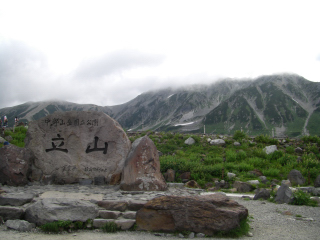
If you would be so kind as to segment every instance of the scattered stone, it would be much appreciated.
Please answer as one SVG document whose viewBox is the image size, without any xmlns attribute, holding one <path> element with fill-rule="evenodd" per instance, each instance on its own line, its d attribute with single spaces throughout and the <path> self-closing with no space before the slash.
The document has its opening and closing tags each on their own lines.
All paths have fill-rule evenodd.
<svg viewBox="0 0 320 240">
<path fill-rule="evenodd" d="M 98 177 L 94 177 L 94 185 L 104 185 L 105 183 L 105 177 L 103 176 L 96 176 Z"/>
<path fill-rule="evenodd" d="M 205 189 L 208 189 L 213 187 L 214 186 L 212 182 L 209 182 L 205 184 Z"/>
<path fill-rule="evenodd" d="M 96 111 L 92 112 L 78 111 L 73 111 L 69 112 L 56 112 L 36 121 L 30 122 L 25 141 L 26 145 L 35 155 L 33 167 L 39 170 L 44 175 L 55 175 L 55 183 L 61 184 L 76 183 L 81 179 L 92 179 L 95 177 L 105 176 L 109 182 L 112 175 L 121 172 L 124 166 L 125 160 L 131 147 L 131 143 L 126 134 L 117 122 L 104 113 Z M 37 175 L 32 175 L 32 181 L 39 181 L 42 179 L 36 179 Z"/>
<path fill-rule="evenodd" d="M 24 220 L 7 220 L 6 223 L 7 228 L 25 232 L 26 231 L 31 231 L 34 227 L 35 229 L 35 225 L 34 223 L 30 223 Z"/>
<path fill-rule="evenodd" d="M 196 181 L 192 180 L 190 182 L 189 180 L 186 184 L 185 182 L 185 187 L 192 188 L 201 188 L 201 187 Z"/>
<path fill-rule="evenodd" d="M 291 184 L 296 185 L 303 185 L 305 182 L 306 181 L 302 175 L 300 171 L 293 169 L 295 170 L 291 170 L 288 175 L 288 178 L 291 183 Z"/>
<path fill-rule="evenodd" d="M 194 232 L 191 232 L 188 236 L 188 238 L 194 238 L 195 236 Z"/>
<path fill-rule="evenodd" d="M 26 214 L 25 219 L 29 222 L 34 223 L 38 226 L 47 223 L 60 220 L 80 221 L 83 222 L 87 221 L 89 219 L 93 219 L 98 216 L 98 212 L 95 204 L 88 202 L 80 200 L 75 199 L 59 198 L 46 198 L 38 201 L 30 206 L 26 210 Z"/>
<path fill-rule="evenodd" d="M 318 175 L 315 180 L 314 183 L 314 187 L 317 187 L 315 188 L 320 187 L 320 175 Z"/>
<path fill-rule="evenodd" d="M 79 182 L 80 185 L 91 185 L 92 184 L 92 180 L 90 179 L 80 179 Z"/>
<path fill-rule="evenodd" d="M 249 232 L 245 235 L 248 237 L 253 237 L 253 233 Z"/>
<path fill-rule="evenodd" d="M 236 181 L 233 183 L 233 187 L 237 189 L 238 192 L 250 192 L 254 190 L 253 186 L 251 184 L 244 182 Z"/>
<path fill-rule="evenodd" d="M 165 191 L 167 188 L 167 186 L 163 176 L 160 171 L 160 163 L 158 153 L 156 147 L 152 141 L 148 136 L 144 136 L 135 140 L 128 156 L 122 173 L 122 177 L 120 187 L 122 190 L 131 191 L 141 190 L 146 191 Z"/>
<path fill-rule="evenodd" d="M 292 191 L 287 185 L 283 184 L 282 184 L 278 190 L 277 189 L 275 200 L 276 203 L 280 203 L 280 204 L 284 203 L 288 203 L 288 204 L 292 202 L 293 200 L 293 195 Z"/>
<path fill-rule="evenodd" d="M 0 184 L 6 184 L 10 186 L 22 186 L 27 184 L 31 169 L 30 167 L 32 156 L 31 151 L 25 148 L 21 148 L 11 144 L 10 145 L 6 145 L 0 148 Z"/>
<path fill-rule="evenodd" d="M 282 179 L 281 184 L 284 184 L 290 187 L 291 187 L 291 183 L 290 180 L 283 180 Z"/>
<path fill-rule="evenodd" d="M 254 171 L 249 171 L 249 173 L 253 175 L 258 177 L 263 176 L 263 174 L 260 170 L 256 169 L 252 170 Z"/>
<path fill-rule="evenodd" d="M 5 137 L 5 140 L 9 142 L 12 142 L 13 140 L 12 136 L 9 135 Z"/>
<path fill-rule="evenodd" d="M 121 173 L 116 173 L 112 175 L 109 183 L 111 185 L 116 185 L 120 184 L 121 180 L 121 177 L 122 173 L 120 172 Z"/>
<path fill-rule="evenodd" d="M 0 217 L 1 215 L 4 221 L 9 220 L 22 219 L 23 215 L 24 217 L 25 211 L 21 208 L 17 207 L 5 206 L 0 206 Z"/>
<path fill-rule="evenodd" d="M 21 206 L 32 201 L 35 196 L 33 195 L 35 194 L 27 193 L 9 193 L 1 195 L 0 196 L 0 205 L 5 206 L 3 205 L 17 206 Z"/>
<path fill-rule="evenodd" d="M 197 232 L 196 237 L 200 238 L 204 238 L 205 236 L 205 234 L 203 233 L 198 233 Z"/>
<path fill-rule="evenodd" d="M 138 230 L 153 231 L 176 232 L 189 231 L 193 232 L 204 233 L 211 236 L 217 231 L 229 231 L 238 227 L 241 220 L 246 219 L 248 215 L 248 210 L 236 202 L 221 194 L 212 194 L 214 195 L 192 196 L 188 197 L 174 196 L 164 196 L 152 199 L 141 209 L 137 212 L 136 219 Z"/>
<path fill-rule="evenodd" d="M 229 179 L 232 179 L 236 177 L 236 174 L 229 172 L 228 171 L 227 176 Z"/>
<path fill-rule="evenodd" d="M 179 177 L 180 179 L 184 179 L 189 180 L 191 179 L 191 173 L 189 172 L 186 172 L 182 173 Z"/>
<path fill-rule="evenodd" d="M 267 178 L 264 176 L 260 176 L 259 178 L 262 183 L 265 184 L 268 182 Z"/>
<path fill-rule="evenodd" d="M 172 169 L 168 169 L 165 175 L 165 180 L 168 182 L 174 182 L 175 180 L 175 171 Z"/>
<path fill-rule="evenodd" d="M 99 206 L 108 210 L 114 211 L 118 211 L 123 212 L 127 209 L 128 203 L 127 201 L 120 201 L 106 200 L 102 200 L 104 201 L 99 201 L 97 202 L 98 206 Z"/>
<path fill-rule="evenodd" d="M 277 146 L 275 145 L 271 145 L 269 146 L 268 146 L 263 149 L 266 153 L 267 154 L 269 155 L 270 154 L 276 151 L 277 151 Z"/>
<path fill-rule="evenodd" d="M 270 192 L 268 190 L 264 189 L 259 189 L 256 193 L 253 199 L 254 200 L 262 199 L 266 200 L 270 198 Z"/>
<path fill-rule="evenodd" d="M 192 145 L 196 142 L 195 141 L 192 137 L 190 137 L 186 140 L 185 141 L 184 143 L 188 145 Z"/>
<path fill-rule="evenodd" d="M 222 139 L 213 139 L 215 140 L 211 140 L 210 143 L 212 145 L 221 146 L 225 145 L 225 141 Z"/>
<path fill-rule="evenodd" d="M 252 185 L 255 185 L 256 186 L 260 184 L 259 180 L 249 180 L 246 182 Z"/>
<path fill-rule="evenodd" d="M 2 143 L 3 144 L 6 140 L 0 136 L 0 143 Z"/>
<path fill-rule="evenodd" d="M 303 149 L 299 147 L 297 147 L 294 151 L 299 154 L 302 154 L 303 153 Z"/>
<path fill-rule="evenodd" d="M 234 144 L 232 145 L 236 146 L 240 146 L 242 145 L 238 142 L 234 142 Z"/>
</svg>

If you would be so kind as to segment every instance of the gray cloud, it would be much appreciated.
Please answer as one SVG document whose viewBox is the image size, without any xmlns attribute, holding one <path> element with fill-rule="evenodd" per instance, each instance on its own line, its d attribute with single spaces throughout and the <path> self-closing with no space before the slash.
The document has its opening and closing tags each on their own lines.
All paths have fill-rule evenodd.
<svg viewBox="0 0 320 240">
<path fill-rule="evenodd" d="M 108 54 L 102 56 L 82 62 L 74 74 L 74 78 L 77 79 L 89 80 L 98 78 L 115 73 L 119 73 L 125 70 L 129 70 L 133 68 L 140 67 L 145 67 L 156 66 L 160 64 L 164 61 L 164 56 L 155 54 L 149 54 L 141 52 L 134 50 L 121 50 Z"/>
</svg>

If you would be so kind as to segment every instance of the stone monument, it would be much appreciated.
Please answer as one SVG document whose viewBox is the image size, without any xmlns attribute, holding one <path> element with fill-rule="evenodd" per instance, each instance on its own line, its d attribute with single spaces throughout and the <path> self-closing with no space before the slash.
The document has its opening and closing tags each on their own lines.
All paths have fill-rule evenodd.
<svg viewBox="0 0 320 240">
<path fill-rule="evenodd" d="M 36 121 L 30 122 L 26 138 L 26 148 L 28 148 L 34 153 L 34 161 L 32 165 L 32 169 L 31 180 L 36 181 L 50 182 L 61 184 L 76 183 L 82 180 L 93 179 L 97 177 L 104 177 L 108 183 L 114 174 L 116 175 L 122 172 L 126 158 L 131 148 L 131 143 L 126 134 L 118 123 L 107 115 L 101 112 L 96 112 L 73 111 L 69 112 L 57 112 Z"/>
</svg>

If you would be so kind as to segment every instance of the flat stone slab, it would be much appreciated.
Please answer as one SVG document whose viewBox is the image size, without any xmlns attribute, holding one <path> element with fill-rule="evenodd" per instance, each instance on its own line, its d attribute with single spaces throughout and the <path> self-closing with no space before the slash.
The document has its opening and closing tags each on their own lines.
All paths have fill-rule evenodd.
<svg viewBox="0 0 320 240">
<path fill-rule="evenodd" d="M 61 198 L 49 198 L 47 199 L 42 199 L 31 205 L 26 209 L 26 213 L 25 218 L 28 222 L 34 223 L 39 226 L 43 224 L 60 220 L 80 221 L 83 222 L 87 221 L 89 219 L 93 219 L 98 216 L 98 212 L 97 207 L 95 204 L 85 201 L 73 199 Z"/>
<path fill-rule="evenodd" d="M 4 206 L 0 206 L 0 217 L 1 215 L 4 221 L 9 220 L 22 219 L 22 218 L 25 213 L 24 209 L 18 207 Z"/>
<path fill-rule="evenodd" d="M 76 199 L 88 201 L 92 200 L 101 201 L 103 200 L 103 194 L 98 194 L 82 193 L 78 193 L 53 191 L 49 191 L 44 193 L 39 196 L 41 199 L 56 198 L 57 198 Z"/>
<path fill-rule="evenodd" d="M 7 228 L 12 229 L 19 231 L 31 231 L 34 227 L 35 229 L 35 225 L 34 223 L 30 223 L 24 220 L 7 220 L 5 224 L 6 224 Z"/>
<path fill-rule="evenodd" d="M 0 197 L 0 205 L 21 206 L 32 201 L 35 196 L 34 194 L 28 193 L 9 193 L 5 194 L 1 194 Z"/>
</svg>

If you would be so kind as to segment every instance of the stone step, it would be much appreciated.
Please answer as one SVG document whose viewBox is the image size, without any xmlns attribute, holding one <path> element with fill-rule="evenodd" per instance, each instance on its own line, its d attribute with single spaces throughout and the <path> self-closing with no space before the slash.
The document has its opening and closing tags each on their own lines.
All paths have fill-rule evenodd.
<svg viewBox="0 0 320 240">
<path fill-rule="evenodd" d="M 121 217 L 125 219 L 135 219 L 136 215 L 136 211 L 127 211 L 123 212 L 117 211 L 103 210 L 99 210 L 99 212 L 98 214 L 100 218 L 105 219 L 117 219 Z"/>
<path fill-rule="evenodd" d="M 93 222 L 93 227 L 98 228 L 102 228 L 106 223 L 111 222 L 115 222 L 120 229 L 123 230 L 127 230 L 129 229 L 135 224 L 136 220 L 130 219 L 117 219 L 119 220 L 111 219 L 94 219 Z"/>
</svg>

